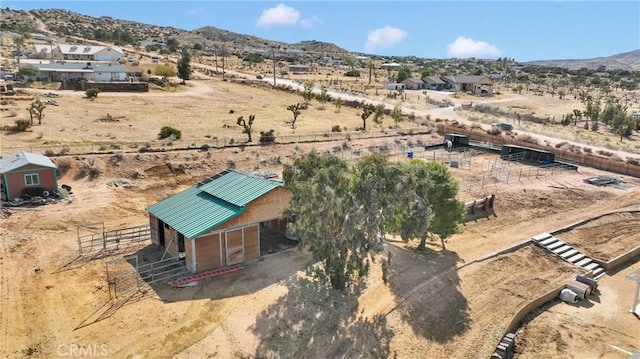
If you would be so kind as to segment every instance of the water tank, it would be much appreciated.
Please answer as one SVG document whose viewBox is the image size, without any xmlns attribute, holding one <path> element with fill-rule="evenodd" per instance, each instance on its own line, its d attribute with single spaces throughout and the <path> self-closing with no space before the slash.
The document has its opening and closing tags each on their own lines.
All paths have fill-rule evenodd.
<svg viewBox="0 0 640 359">
<path fill-rule="evenodd" d="M 571 303 L 575 303 L 579 302 L 577 294 L 570 289 L 566 288 L 561 291 L 559 296 L 562 301 L 566 302 Z"/>
</svg>

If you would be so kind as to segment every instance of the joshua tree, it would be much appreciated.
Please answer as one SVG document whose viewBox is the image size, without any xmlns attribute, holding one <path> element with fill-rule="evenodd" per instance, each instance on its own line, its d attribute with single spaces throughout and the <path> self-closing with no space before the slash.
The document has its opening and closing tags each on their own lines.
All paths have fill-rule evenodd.
<svg viewBox="0 0 640 359">
<path fill-rule="evenodd" d="M 242 126 L 243 128 L 243 133 L 245 133 L 249 136 L 247 142 L 252 142 L 252 125 L 255 119 L 255 115 L 251 114 L 248 121 L 244 120 L 243 116 L 240 116 L 237 120 L 237 125 Z"/>
<path fill-rule="evenodd" d="M 361 118 L 363 121 L 363 131 L 366 131 L 366 122 L 369 117 L 373 114 L 375 113 L 376 109 L 374 105 L 370 104 L 365 104 L 363 107 L 363 113 L 361 114 Z"/>
<path fill-rule="evenodd" d="M 298 103 L 296 104 L 288 105 L 287 110 L 291 111 L 293 115 L 293 119 L 291 127 L 294 129 L 297 118 L 301 113 L 300 109 L 300 103 Z"/>
</svg>

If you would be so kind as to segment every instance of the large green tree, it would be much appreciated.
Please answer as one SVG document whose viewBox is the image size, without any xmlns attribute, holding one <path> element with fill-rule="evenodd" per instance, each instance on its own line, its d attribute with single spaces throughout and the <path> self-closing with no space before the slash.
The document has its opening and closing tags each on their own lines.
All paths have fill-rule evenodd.
<svg viewBox="0 0 640 359">
<path fill-rule="evenodd" d="M 421 241 L 418 249 L 425 249 L 426 239 L 433 235 L 439 236 L 445 251 L 445 240 L 453 234 L 460 232 L 459 221 L 463 218 L 465 211 L 464 203 L 455 199 L 459 188 L 447 168 L 439 163 L 414 160 L 402 165 L 390 163 L 385 155 L 378 154 L 365 157 L 352 166 L 330 154 L 320 155 L 314 151 L 294 161 L 293 165 L 286 167 L 283 174 L 286 186 L 292 190 L 292 198 L 284 217 L 292 220 L 287 229 L 301 240 L 301 245 L 309 250 L 318 263 L 309 270 L 316 279 L 327 282 L 335 289 L 345 289 L 351 280 L 367 276 L 375 255 L 383 250 L 383 234 L 391 230 L 399 231 L 404 241 L 418 237 Z"/>
<path fill-rule="evenodd" d="M 32 64 L 24 64 L 26 65 L 21 65 L 17 73 L 18 78 L 22 79 L 24 77 L 33 78 L 39 75 L 40 73 L 40 69 L 34 65 Z"/>
<path fill-rule="evenodd" d="M 176 76 L 176 72 L 174 68 L 171 66 L 167 64 L 158 64 L 154 69 L 154 74 L 158 76 L 162 76 L 167 78 Z"/>
<path fill-rule="evenodd" d="M 404 66 L 399 69 L 396 79 L 396 82 L 401 82 L 405 80 L 406 79 L 411 77 L 411 71 L 408 67 Z"/>
<path fill-rule="evenodd" d="M 191 60 L 191 56 L 187 48 L 182 48 L 182 55 L 177 64 L 178 73 L 178 77 L 182 80 L 182 85 L 186 84 L 186 80 L 190 80 L 191 66 L 190 64 Z"/>
<path fill-rule="evenodd" d="M 354 166 L 350 166 L 344 161 L 330 154 L 320 155 L 314 151 L 294 161 L 292 166 L 286 167 L 283 174 L 286 186 L 291 189 L 293 195 L 285 216 L 295 220 L 287 227 L 291 233 L 301 239 L 302 246 L 308 248 L 320 265 L 313 266 L 310 272 L 316 279 L 327 282 L 335 289 L 341 290 L 346 288 L 352 279 L 365 277 L 369 272 L 370 264 L 374 259 L 373 255 L 382 251 L 383 245 L 382 234 L 385 214 L 390 208 L 389 196 L 393 196 L 393 192 L 388 186 L 393 183 L 394 178 L 387 173 L 391 167 L 384 156 L 367 157 Z"/>
<path fill-rule="evenodd" d="M 427 162 L 426 166 L 428 170 L 429 189 L 427 197 L 431 210 L 431 222 L 429 226 L 429 232 L 438 236 L 441 240 L 443 250 L 446 250 L 445 243 L 446 239 L 453 235 L 462 231 L 459 222 L 465 217 L 465 206 L 464 202 L 457 200 L 456 196 L 459 190 L 459 186 L 446 166 L 438 162 Z"/>
<path fill-rule="evenodd" d="M 628 115 L 624 107 L 620 104 L 609 101 L 600 116 L 603 123 L 610 126 L 615 134 L 620 135 L 620 140 L 622 141 L 624 136 L 630 136 L 635 128 L 635 121 L 632 117 Z"/>
<path fill-rule="evenodd" d="M 415 159 L 402 165 L 398 181 L 400 187 L 396 192 L 393 205 L 394 213 L 391 226 L 400 233 L 402 240 L 407 241 L 414 238 L 421 239 L 417 249 L 426 250 L 426 240 L 433 235 L 440 237 L 443 250 L 446 250 L 445 240 L 452 235 L 461 231 L 459 221 L 465 217 L 465 203 L 457 200 L 458 185 L 452 176 L 447 167 L 437 162 L 426 162 Z"/>
</svg>

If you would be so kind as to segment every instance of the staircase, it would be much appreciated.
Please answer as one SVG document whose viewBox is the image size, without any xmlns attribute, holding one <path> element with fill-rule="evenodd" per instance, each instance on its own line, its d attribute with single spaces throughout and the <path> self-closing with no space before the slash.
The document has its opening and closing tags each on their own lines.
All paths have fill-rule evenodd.
<svg viewBox="0 0 640 359">
<path fill-rule="evenodd" d="M 591 271 L 594 279 L 595 279 L 605 274 L 605 270 L 600 265 L 584 254 L 573 248 L 561 240 L 548 233 L 542 233 L 531 238 L 533 242 L 555 255 L 559 257 L 565 261 L 577 266 L 581 267 L 588 271 Z"/>
</svg>

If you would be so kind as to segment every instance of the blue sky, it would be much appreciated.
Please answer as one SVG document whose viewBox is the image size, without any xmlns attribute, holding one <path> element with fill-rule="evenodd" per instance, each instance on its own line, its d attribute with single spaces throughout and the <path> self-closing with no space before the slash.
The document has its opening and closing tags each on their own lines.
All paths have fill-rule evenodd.
<svg viewBox="0 0 640 359">
<path fill-rule="evenodd" d="M 580 59 L 607 56 L 640 48 L 640 1 L 373 1 L 131 1 L 2 1 L 0 6 L 24 10 L 54 8 L 60 8 L 95 17 L 104 16 L 190 30 L 209 25 L 235 32 L 288 43 L 310 40 L 330 42 L 350 51 L 382 55 L 416 56 L 430 58 L 471 57 L 484 58 L 511 57 L 519 61 L 555 59 Z"/>
</svg>

